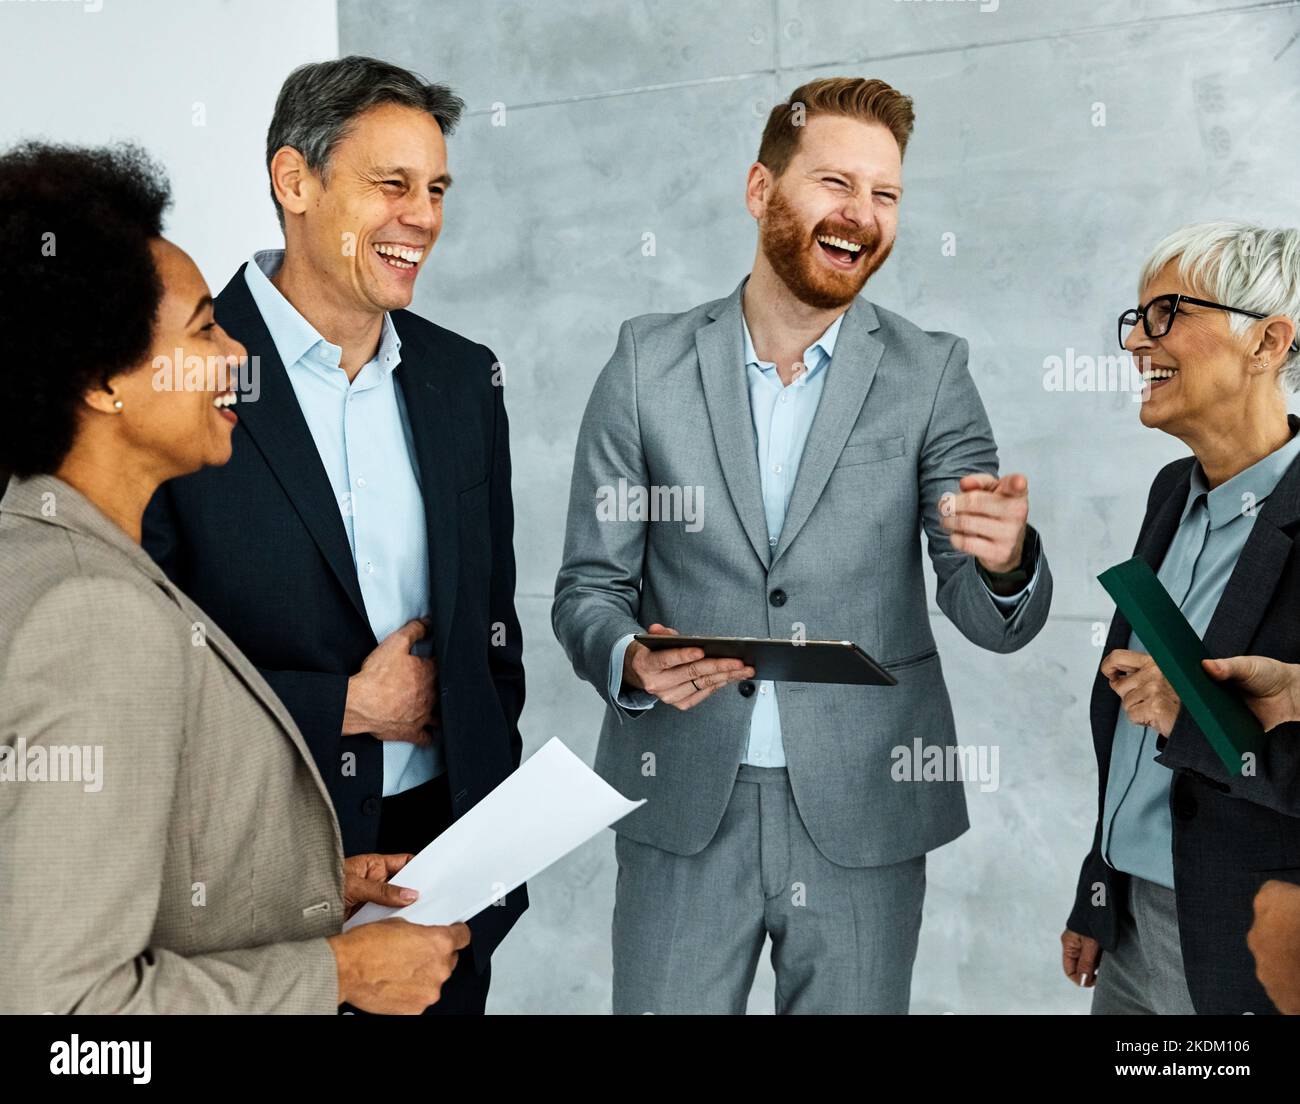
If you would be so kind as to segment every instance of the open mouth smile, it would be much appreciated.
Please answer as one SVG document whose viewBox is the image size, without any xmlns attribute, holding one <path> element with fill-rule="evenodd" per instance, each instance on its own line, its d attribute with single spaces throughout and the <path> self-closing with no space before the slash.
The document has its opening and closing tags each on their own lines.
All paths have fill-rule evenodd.
<svg viewBox="0 0 1300 1104">
<path fill-rule="evenodd" d="M 1165 386 L 1178 375 L 1179 369 L 1160 366 L 1149 366 L 1140 374 L 1143 384 L 1153 391 Z"/>
<path fill-rule="evenodd" d="M 424 256 L 425 248 L 404 245 L 397 243 L 376 243 L 371 247 L 381 263 L 393 270 L 403 273 L 413 273 Z"/>
<path fill-rule="evenodd" d="M 237 394 L 232 390 L 218 394 L 212 401 L 213 406 L 221 417 L 233 425 L 238 422 L 238 417 L 231 408 L 237 403 Z"/>
<path fill-rule="evenodd" d="M 834 267 L 845 270 L 852 269 L 855 265 L 866 253 L 863 243 L 827 234 L 818 234 L 816 239 L 821 250 Z"/>
</svg>

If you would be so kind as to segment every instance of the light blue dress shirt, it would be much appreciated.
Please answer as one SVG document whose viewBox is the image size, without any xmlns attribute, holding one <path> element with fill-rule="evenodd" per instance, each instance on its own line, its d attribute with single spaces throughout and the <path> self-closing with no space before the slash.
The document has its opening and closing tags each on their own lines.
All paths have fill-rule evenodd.
<svg viewBox="0 0 1300 1104">
<path fill-rule="evenodd" d="M 367 617 L 378 642 L 412 619 L 427 616 L 431 607 L 426 520 L 410 427 L 401 391 L 392 374 L 400 361 L 400 338 L 386 313 L 376 356 L 363 366 L 351 382 L 340 365 L 342 348 L 326 341 L 269 280 L 283 260 L 283 250 L 259 250 L 244 270 L 247 284 L 281 358 L 339 506 L 355 565 Z M 396 740 L 383 742 L 383 797 L 397 794 L 438 776 L 444 769 L 440 741 L 427 748 Z"/>
<path fill-rule="evenodd" d="M 825 384 L 843 317 L 842 313 L 803 354 L 804 369 L 788 386 L 782 384 L 774 363 L 760 361 L 742 313 L 743 346 L 769 547 L 777 547 L 800 463 Z M 785 767 L 786 761 L 774 682 L 764 680 L 757 683 L 744 764 L 763 767 Z M 652 707 L 658 699 L 639 690 L 621 694 L 624 656 L 634 634 L 621 637 L 612 650 L 609 674 L 609 696 L 629 711 Z M 1007 616 L 1011 616 L 1031 592 L 1037 577 L 1037 569 L 1029 584 L 1015 596 L 1003 597 L 989 593 Z"/>
<path fill-rule="evenodd" d="M 1210 491 L 1199 463 L 1193 466 L 1187 497 L 1178 528 L 1156 575 L 1198 635 L 1203 637 L 1254 524 L 1256 513 L 1300 451 L 1300 435 L 1296 435 L 1284 446 Z M 1111 867 L 1171 889 L 1174 885 L 1171 817 L 1168 798 L 1173 772 L 1155 761 L 1157 731 L 1133 724 L 1121 707 L 1116 723 L 1103 809 L 1102 855 Z M 1130 634 L 1128 649 L 1146 653 L 1136 633 Z"/>
</svg>

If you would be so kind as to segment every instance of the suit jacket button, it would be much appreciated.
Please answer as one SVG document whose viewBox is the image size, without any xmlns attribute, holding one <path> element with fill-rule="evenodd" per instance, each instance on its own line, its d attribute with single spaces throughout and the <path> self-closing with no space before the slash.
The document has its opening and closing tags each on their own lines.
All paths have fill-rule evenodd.
<svg viewBox="0 0 1300 1104">
<path fill-rule="evenodd" d="M 776 607 L 780 607 L 785 605 L 787 600 L 787 596 L 785 592 L 779 588 L 772 591 L 769 597 L 770 604 Z"/>
<path fill-rule="evenodd" d="M 747 698 L 751 696 L 755 693 L 755 685 L 752 681 L 746 680 L 739 683 L 738 688 L 739 692 L 742 696 Z"/>
<path fill-rule="evenodd" d="M 362 802 L 361 809 L 362 813 L 367 816 L 372 816 L 380 813 L 381 804 L 380 799 L 371 795 Z"/>
</svg>

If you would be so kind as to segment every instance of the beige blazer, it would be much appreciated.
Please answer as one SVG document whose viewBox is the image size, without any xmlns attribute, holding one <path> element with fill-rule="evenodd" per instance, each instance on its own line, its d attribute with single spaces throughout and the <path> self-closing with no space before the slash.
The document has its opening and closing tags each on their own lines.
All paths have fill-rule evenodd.
<svg viewBox="0 0 1300 1104">
<path fill-rule="evenodd" d="M 324 786 L 295 724 L 255 669 L 207 616 L 168 580 L 147 554 L 73 488 L 52 475 L 12 480 L 0 504 L 0 947 L 0 1013 L 337 1013 L 337 966 L 324 937 L 339 932 L 342 919 L 342 851 L 338 827 Z"/>
</svg>

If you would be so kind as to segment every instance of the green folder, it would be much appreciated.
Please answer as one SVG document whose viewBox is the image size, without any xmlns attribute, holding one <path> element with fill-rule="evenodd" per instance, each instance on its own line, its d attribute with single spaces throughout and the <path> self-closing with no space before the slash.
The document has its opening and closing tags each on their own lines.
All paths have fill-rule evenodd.
<svg viewBox="0 0 1300 1104">
<path fill-rule="evenodd" d="M 1231 778 L 1242 773 L 1244 754 L 1258 755 L 1264 733 L 1257 719 L 1237 694 L 1212 678 L 1201 666 L 1201 660 L 1210 657 L 1203 643 L 1144 559 L 1135 557 L 1103 572 L 1098 578 L 1134 630 L 1160 670 L 1223 763 Z"/>
</svg>

